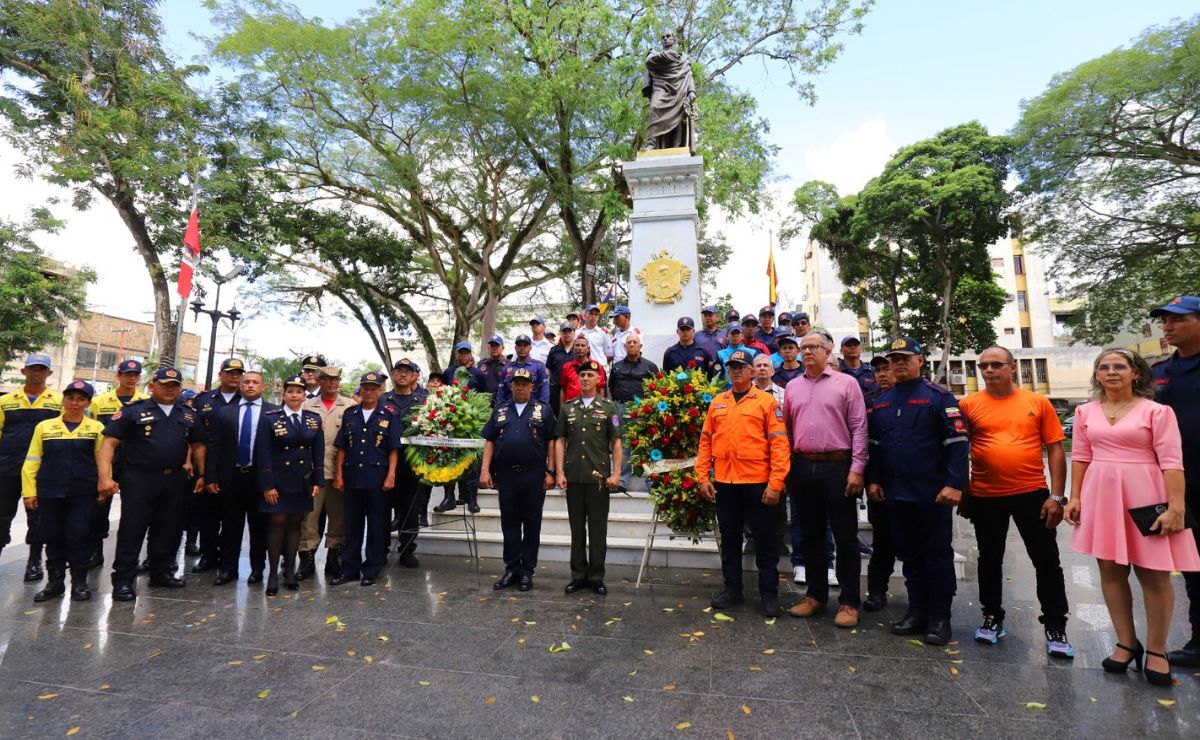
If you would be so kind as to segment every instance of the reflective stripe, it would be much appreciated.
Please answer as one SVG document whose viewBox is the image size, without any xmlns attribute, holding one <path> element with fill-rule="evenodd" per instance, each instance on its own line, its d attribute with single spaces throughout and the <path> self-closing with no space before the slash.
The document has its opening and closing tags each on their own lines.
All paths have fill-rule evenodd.
<svg viewBox="0 0 1200 740">
<path fill-rule="evenodd" d="M 772 437 L 777 436 L 785 435 L 788 434 L 784 431 L 778 431 L 769 434 L 768 439 Z"/>
<path fill-rule="evenodd" d="M 27 463 L 28 462 L 40 462 L 42 458 L 39 456 L 27 455 L 25 459 Z"/>
<path fill-rule="evenodd" d="M 957 438 L 952 438 L 944 440 L 943 442 L 943 446 L 958 442 L 966 442 L 969 440 L 965 437 L 955 437 Z"/>
<path fill-rule="evenodd" d="M 871 445 L 879 445 L 880 443 L 879 441 L 871 439 L 869 439 L 868 442 Z"/>
</svg>

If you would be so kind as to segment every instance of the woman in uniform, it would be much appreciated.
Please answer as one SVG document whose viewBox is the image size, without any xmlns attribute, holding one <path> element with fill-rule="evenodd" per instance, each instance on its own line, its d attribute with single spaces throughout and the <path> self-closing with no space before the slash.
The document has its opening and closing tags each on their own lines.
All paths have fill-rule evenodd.
<svg viewBox="0 0 1200 740">
<path fill-rule="evenodd" d="M 289 590 L 299 590 L 299 582 L 295 575 L 296 557 L 304 516 L 313 510 L 313 498 L 324 485 L 324 439 L 319 414 L 301 408 L 306 399 L 304 378 L 295 375 L 284 382 L 283 406 L 262 411 L 256 442 L 255 459 L 258 463 L 259 486 L 264 495 L 258 509 L 267 516 L 268 530 L 267 536 L 270 572 L 265 591 L 268 596 L 277 595 L 279 582 L 278 564 L 282 555 L 284 562 L 284 585 Z"/>
</svg>

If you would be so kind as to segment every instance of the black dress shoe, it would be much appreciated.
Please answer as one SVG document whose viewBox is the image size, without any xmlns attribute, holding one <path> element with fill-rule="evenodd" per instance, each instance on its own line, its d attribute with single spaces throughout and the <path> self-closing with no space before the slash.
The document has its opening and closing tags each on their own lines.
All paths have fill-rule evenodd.
<svg viewBox="0 0 1200 740">
<path fill-rule="evenodd" d="M 113 598 L 115 601 L 128 602 L 136 599 L 136 593 L 130 584 L 123 584 L 122 585 L 115 587 L 113 593 Z"/>
<path fill-rule="evenodd" d="M 1183 667 L 1200 667 L 1200 638 L 1194 637 L 1181 648 L 1168 652 L 1168 660 L 1173 665 Z"/>
<path fill-rule="evenodd" d="M 210 558 L 208 555 L 202 554 L 197 562 L 192 566 L 191 571 L 193 573 L 203 573 L 212 570 L 216 565 L 215 558 Z"/>
<path fill-rule="evenodd" d="M 452 497 L 447 497 L 440 503 L 434 506 L 433 510 L 438 513 L 444 513 L 455 509 L 457 505 L 455 501 Z"/>
<path fill-rule="evenodd" d="M 601 595 L 605 595 L 609 592 L 607 588 L 603 581 L 599 581 L 592 584 L 592 590 L 594 594 Z"/>
<path fill-rule="evenodd" d="M 420 564 L 418 558 L 410 551 L 402 553 L 398 561 L 403 567 L 410 568 L 417 568 Z"/>
<path fill-rule="evenodd" d="M 34 582 L 41 581 L 45 575 L 41 564 L 40 559 L 37 561 L 28 561 L 24 576 L 24 582 Z"/>
<path fill-rule="evenodd" d="M 497 581 L 493 583 L 493 589 L 498 591 L 507 588 L 512 585 L 517 581 L 517 575 L 511 571 L 506 571 Z"/>
<path fill-rule="evenodd" d="M 148 584 L 152 587 L 159 588 L 183 588 L 188 584 L 183 580 L 170 575 L 162 578 L 151 578 Z"/>
<path fill-rule="evenodd" d="M 365 576 L 360 579 L 360 585 L 366 587 L 374 585 L 376 582 L 376 577 Z"/>
<path fill-rule="evenodd" d="M 98 544 L 93 547 L 88 560 L 84 567 L 88 569 L 94 569 L 102 566 L 104 562 L 103 549 L 102 544 Z"/>
<path fill-rule="evenodd" d="M 779 604 L 777 595 L 773 594 L 765 594 L 761 596 L 760 609 L 761 613 L 767 617 L 775 617 L 779 615 Z"/>
<path fill-rule="evenodd" d="M 583 589 L 588 588 L 591 584 L 585 579 L 578 579 L 576 580 L 571 580 L 564 588 L 565 593 L 572 594 Z"/>
<path fill-rule="evenodd" d="M 519 580 L 518 590 L 524 592 L 530 591 L 533 587 L 533 581 L 532 576 L 526 575 L 522 575 Z"/>
<path fill-rule="evenodd" d="M 872 593 L 863 601 L 862 605 L 865 610 L 869 612 L 876 612 L 881 610 L 887 605 L 887 598 L 886 594 L 878 593 Z"/>
<path fill-rule="evenodd" d="M 238 579 L 238 572 L 219 571 L 213 582 L 214 587 L 234 582 Z"/>
<path fill-rule="evenodd" d="M 313 575 L 316 571 L 315 560 L 315 550 L 309 551 L 299 551 L 299 558 L 300 565 L 296 573 L 296 579 L 300 581 L 304 580 Z"/>
<path fill-rule="evenodd" d="M 713 596 L 710 602 L 711 606 L 716 609 L 724 609 L 744 602 L 744 595 L 740 592 L 730 588 L 726 588 Z"/>
<path fill-rule="evenodd" d="M 428 515 L 424 513 L 419 515 L 418 522 L 418 526 L 421 528 L 426 528 L 430 526 Z"/>
<path fill-rule="evenodd" d="M 138 567 L 138 572 L 141 573 L 149 572 L 151 565 L 148 557 L 140 563 Z"/>
<path fill-rule="evenodd" d="M 284 586 L 287 590 L 292 591 L 299 591 L 300 586 L 298 581 L 291 581 L 289 582 L 285 581 Z"/>
<path fill-rule="evenodd" d="M 331 578 L 328 582 L 329 585 L 336 586 L 347 583 L 353 580 L 357 580 L 359 576 L 350 576 L 344 573 L 340 573 L 335 577 Z"/>
<path fill-rule="evenodd" d="M 257 571 L 252 571 L 250 575 L 247 580 L 247 584 L 257 584 L 263 582 L 263 574 L 261 570 L 255 570 Z"/>
<path fill-rule="evenodd" d="M 267 586 L 265 589 L 265 596 L 276 596 L 278 592 L 278 586 L 277 585 L 273 586 Z"/>
<path fill-rule="evenodd" d="M 952 636 L 950 621 L 947 619 L 930 620 L 924 638 L 924 642 L 929 645 L 940 646 L 945 645 L 951 640 Z"/>
<path fill-rule="evenodd" d="M 891 626 L 891 632 L 896 635 L 906 636 L 925 633 L 928 622 L 928 618 L 924 613 L 910 610 L 900 620 Z"/>
</svg>

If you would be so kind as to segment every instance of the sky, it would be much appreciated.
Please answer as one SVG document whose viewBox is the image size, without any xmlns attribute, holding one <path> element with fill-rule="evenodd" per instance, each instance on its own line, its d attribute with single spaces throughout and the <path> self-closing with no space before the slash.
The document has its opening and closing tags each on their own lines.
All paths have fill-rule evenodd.
<svg viewBox="0 0 1200 740">
<path fill-rule="evenodd" d="M 827 71 L 815 78 L 817 101 L 812 105 L 799 101 L 784 71 L 755 61 L 733 70 L 731 82 L 757 96 L 760 114 L 771 127 L 767 139 L 779 147 L 770 188 L 778 207 L 757 215 L 717 216 L 712 220 L 734 247 L 732 262 L 717 280 L 717 294 L 731 293 L 738 308 L 755 309 L 765 303 L 768 232 L 777 232 L 790 193 L 811 178 L 829 181 L 844 194 L 857 192 L 899 148 L 965 121 L 978 120 L 995 133 L 1008 131 L 1019 118 L 1021 100 L 1038 96 L 1054 75 L 1129 42 L 1147 28 L 1196 13 L 1195 0 L 1008 0 L 1002 3 L 973 0 L 880 0 L 858 36 L 846 38 L 843 52 Z M 68 222 L 62 233 L 38 240 L 52 257 L 74 264 L 91 266 L 99 276 L 88 292 L 92 309 L 148 321 L 153 302 L 148 278 L 116 213 L 100 201 L 84 214 L 60 205 L 54 212 Z M 368 340 L 357 326 L 312 316 L 251 315 L 237 330 L 236 343 L 264 357 L 322 352 L 330 359 L 352 367 L 374 357 Z M 200 0 L 171 0 L 162 4 L 167 50 L 186 62 L 205 52 L 199 37 L 215 32 Z M 50 185 L 0 176 L 0 215 L 18 219 L 56 193 Z M 800 248 L 777 251 L 781 308 L 790 308 L 802 288 Z M 298 0 L 300 11 L 334 22 L 373 4 L 362 0 Z M 222 308 L 233 304 L 255 290 L 255 286 L 236 280 L 223 289 Z M 11 173 L 20 156 L 6 145 L 0 145 L 0 172 Z M 230 347 L 230 331 L 220 331 L 217 347 Z M 197 329 L 189 313 L 186 329 Z"/>
</svg>

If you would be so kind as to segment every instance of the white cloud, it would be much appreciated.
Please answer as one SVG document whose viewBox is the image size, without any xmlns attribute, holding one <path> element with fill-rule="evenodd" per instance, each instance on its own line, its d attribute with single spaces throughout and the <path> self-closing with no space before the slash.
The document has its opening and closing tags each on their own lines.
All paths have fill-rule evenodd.
<svg viewBox="0 0 1200 740">
<path fill-rule="evenodd" d="M 886 122 L 879 119 L 863 121 L 856 129 L 840 135 L 829 143 L 804 152 L 803 157 L 814 178 L 832 183 L 842 195 L 857 193 L 872 178 L 878 175 L 898 148 L 888 133 Z"/>
</svg>

